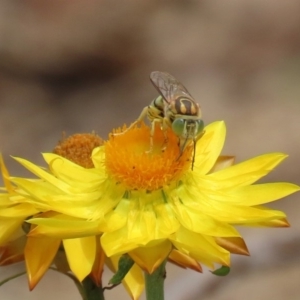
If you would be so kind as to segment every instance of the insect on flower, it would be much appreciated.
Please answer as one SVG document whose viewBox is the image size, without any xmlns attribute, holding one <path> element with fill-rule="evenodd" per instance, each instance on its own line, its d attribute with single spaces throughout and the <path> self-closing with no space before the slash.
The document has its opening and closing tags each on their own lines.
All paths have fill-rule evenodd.
<svg viewBox="0 0 300 300">
<path fill-rule="evenodd" d="M 138 118 L 126 131 L 128 130 L 140 122 L 147 116 L 151 123 L 150 142 L 150 148 L 149 152 L 151 152 L 153 148 L 153 137 L 156 125 L 156 123 L 160 123 L 165 136 L 165 145 L 167 142 L 167 138 L 166 131 L 167 127 L 171 127 L 173 131 L 179 138 L 180 157 L 186 146 L 192 141 L 194 146 L 194 151 L 192 163 L 192 169 L 193 167 L 196 142 L 204 133 L 204 124 L 201 118 L 201 110 L 199 104 L 194 99 L 183 85 L 171 75 L 166 72 L 155 71 L 150 74 L 150 79 L 160 94 L 160 95 L 151 102 L 151 104 L 145 107 Z"/>
</svg>

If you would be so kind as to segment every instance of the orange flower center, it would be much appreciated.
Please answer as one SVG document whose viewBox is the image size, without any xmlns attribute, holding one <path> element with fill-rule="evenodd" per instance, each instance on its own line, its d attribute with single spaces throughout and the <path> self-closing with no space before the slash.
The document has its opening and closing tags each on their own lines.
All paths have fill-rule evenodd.
<svg viewBox="0 0 300 300">
<path fill-rule="evenodd" d="M 91 156 L 93 149 L 103 144 L 103 140 L 99 136 L 95 134 L 91 134 L 85 133 L 87 134 L 75 134 L 68 137 L 59 142 L 59 144 L 54 148 L 53 152 L 85 168 L 93 168 L 94 166 Z"/>
<path fill-rule="evenodd" d="M 109 139 L 105 144 L 105 163 L 108 174 L 114 178 L 119 183 L 123 183 L 128 190 L 144 190 L 151 191 L 159 189 L 178 181 L 187 170 L 191 168 L 191 163 L 193 147 L 190 144 L 181 155 L 178 144 L 178 138 L 169 128 L 166 132 L 166 139 L 163 131 L 157 125 L 153 138 L 153 150 L 150 149 L 150 128 L 143 124 L 139 127 L 135 127 L 125 132 L 126 127 L 116 130 L 115 134 L 111 134 Z"/>
</svg>

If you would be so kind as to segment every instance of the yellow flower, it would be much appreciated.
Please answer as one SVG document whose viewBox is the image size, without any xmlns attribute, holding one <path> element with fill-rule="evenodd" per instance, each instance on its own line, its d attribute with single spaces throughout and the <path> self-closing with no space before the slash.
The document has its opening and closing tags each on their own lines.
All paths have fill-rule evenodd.
<svg viewBox="0 0 300 300">
<path fill-rule="evenodd" d="M 100 287 L 105 255 L 100 244 L 100 235 L 82 236 L 78 238 L 64 240 L 59 237 L 46 236 L 42 237 L 26 236 L 30 229 L 30 224 L 23 222 L 33 216 L 37 216 L 45 218 L 50 218 L 57 215 L 56 212 L 48 210 L 45 204 L 34 201 L 24 190 L 13 185 L 9 180 L 10 177 L 3 161 L 2 156 L 0 156 L 0 165 L 5 185 L 0 196 L 0 266 L 4 266 L 21 261 L 25 260 L 26 267 L 30 290 L 34 288 L 45 273 L 50 268 L 52 263 L 56 264 L 56 269 L 64 274 L 71 270 L 80 282 L 87 276 L 90 275 L 95 283 Z M 75 161 L 85 167 L 92 167 L 92 162 L 90 157 L 92 149 L 102 143 L 95 135 L 86 135 L 75 135 L 59 144 L 54 150 L 58 154 L 63 155 Z M 135 265 L 127 275 L 123 281 L 124 285 L 133 299 L 137 299 L 144 287 L 144 280 L 140 269 Z M 112 270 L 116 271 L 118 261 L 120 257 L 116 255 L 110 258 L 107 263 Z M 31 184 L 39 186 L 41 183 L 46 189 L 46 185 L 40 180 L 30 180 Z"/>
<path fill-rule="evenodd" d="M 51 263 L 54 256 L 47 255 L 49 252 L 48 244 L 44 242 L 50 238 L 37 239 L 37 238 L 26 237 L 26 232 L 28 232 L 30 228 L 29 224 L 24 223 L 24 220 L 40 212 L 32 204 L 26 203 L 26 199 L 23 197 L 18 195 L 15 188 L 8 179 L 9 179 L 9 174 L 3 161 L 2 156 L 0 156 L 0 167 L 5 187 L 1 189 L 3 191 L 0 195 L 0 266 L 4 266 L 25 260 L 28 272 L 30 289 L 32 289 L 48 268 Z M 47 253 L 44 257 L 34 257 L 38 248 L 39 253 Z M 36 262 L 40 259 L 38 265 Z M 59 244 L 57 246 L 58 249 Z"/>
<path fill-rule="evenodd" d="M 225 138 L 225 122 L 215 122 L 205 127 L 205 133 L 197 143 L 193 171 L 191 167 L 193 148 L 190 144 L 180 156 L 177 138 L 171 130 L 167 130 L 167 143 L 162 131 L 157 127 L 153 138 L 154 148 L 149 152 L 150 129 L 144 125 L 130 129 L 122 134 L 112 135 L 104 145 L 94 149 L 92 156 L 94 168 L 86 169 L 54 154 L 43 154 L 49 167 L 47 171 L 23 159 L 15 159 L 42 180 L 38 181 L 22 178 L 14 178 L 10 179 L 22 190 L 27 191 L 19 195 L 31 198 L 30 202 L 57 213 L 53 217 L 42 216 L 31 219 L 29 223 L 37 225 L 28 236 L 44 236 L 67 239 L 80 238 L 103 233 L 101 237 L 101 244 L 108 257 L 128 253 L 141 268 L 151 273 L 167 258 L 185 267 L 190 267 L 201 272 L 200 262 L 213 269 L 216 263 L 226 266 L 230 265 L 230 253 L 248 254 L 245 243 L 234 225 L 281 227 L 289 227 L 284 212 L 270 209 L 261 205 L 289 195 L 299 190 L 298 186 L 288 183 L 275 183 L 253 184 L 272 170 L 287 157 L 281 153 L 273 153 L 260 156 L 233 166 L 233 158 L 220 156 Z"/>
</svg>

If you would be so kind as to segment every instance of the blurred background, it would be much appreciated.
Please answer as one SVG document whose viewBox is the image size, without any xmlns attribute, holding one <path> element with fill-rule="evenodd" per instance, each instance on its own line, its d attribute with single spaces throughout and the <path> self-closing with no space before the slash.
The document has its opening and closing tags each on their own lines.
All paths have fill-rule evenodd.
<svg viewBox="0 0 300 300">
<path fill-rule="evenodd" d="M 300 184 L 300 123 L 300 2 L 296 0 L 277 1 L 265 0 L 187 0 L 153 1 L 75 0 L 0 0 L 0 147 L 11 174 L 20 176 L 25 174 L 24 170 L 11 160 L 10 155 L 21 156 L 42 165 L 41 152 L 52 151 L 64 131 L 68 134 L 95 131 L 105 139 L 111 129 L 133 121 L 157 94 L 149 80 L 150 72 L 156 70 L 169 72 L 185 85 L 201 106 L 205 123 L 223 119 L 227 125 L 227 139 L 223 154 L 236 155 L 238 162 L 266 152 L 284 152 L 289 154 L 289 158 L 263 181 L 288 181 Z M 252 257 L 232 257 L 232 272 L 226 278 L 216 278 L 206 268 L 202 274 L 168 265 L 166 285 L 166 300 L 222 300 L 249 299 L 264 300 L 299 299 L 300 287 L 300 193 L 270 206 L 286 211 L 291 225 L 290 229 L 260 229 L 242 230 Z M 6 300 L 22 299 L 27 300 L 80 300 L 80 296 L 72 282 L 64 276 L 49 271 L 33 292 L 29 292 L 25 275 L 0 287 L 0 298 Z M 0 268 L 0 280 L 24 269 L 23 264 L 10 267 Z M 106 294 L 107 299 L 129 299 L 121 286 Z M 105 271 L 104 285 L 111 276 Z"/>
</svg>

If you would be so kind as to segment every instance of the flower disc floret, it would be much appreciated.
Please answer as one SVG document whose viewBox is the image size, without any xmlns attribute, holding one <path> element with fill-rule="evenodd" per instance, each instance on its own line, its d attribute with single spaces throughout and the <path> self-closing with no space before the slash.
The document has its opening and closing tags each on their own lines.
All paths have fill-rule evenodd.
<svg viewBox="0 0 300 300">
<path fill-rule="evenodd" d="M 173 134 L 171 130 L 166 130 L 166 137 L 160 128 L 156 128 L 153 138 L 153 149 L 150 149 L 150 128 L 144 125 L 140 127 L 136 127 L 123 134 L 119 132 L 114 135 L 110 135 L 109 139 L 105 144 L 105 165 L 108 175 L 118 183 L 122 183 L 127 190 L 140 190 L 153 191 L 167 186 L 180 180 L 187 170 L 191 168 L 192 146 L 187 147 L 185 151 L 181 155 L 179 150 L 177 137 Z"/>
<path fill-rule="evenodd" d="M 57 146 L 54 148 L 53 152 L 85 168 L 93 168 L 94 166 L 92 161 L 91 156 L 93 149 L 103 144 L 103 140 L 99 136 L 94 133 L 86 133 L 84 134 L 75 134 L 68 137 L 59 142 Z"/>
</svg>

